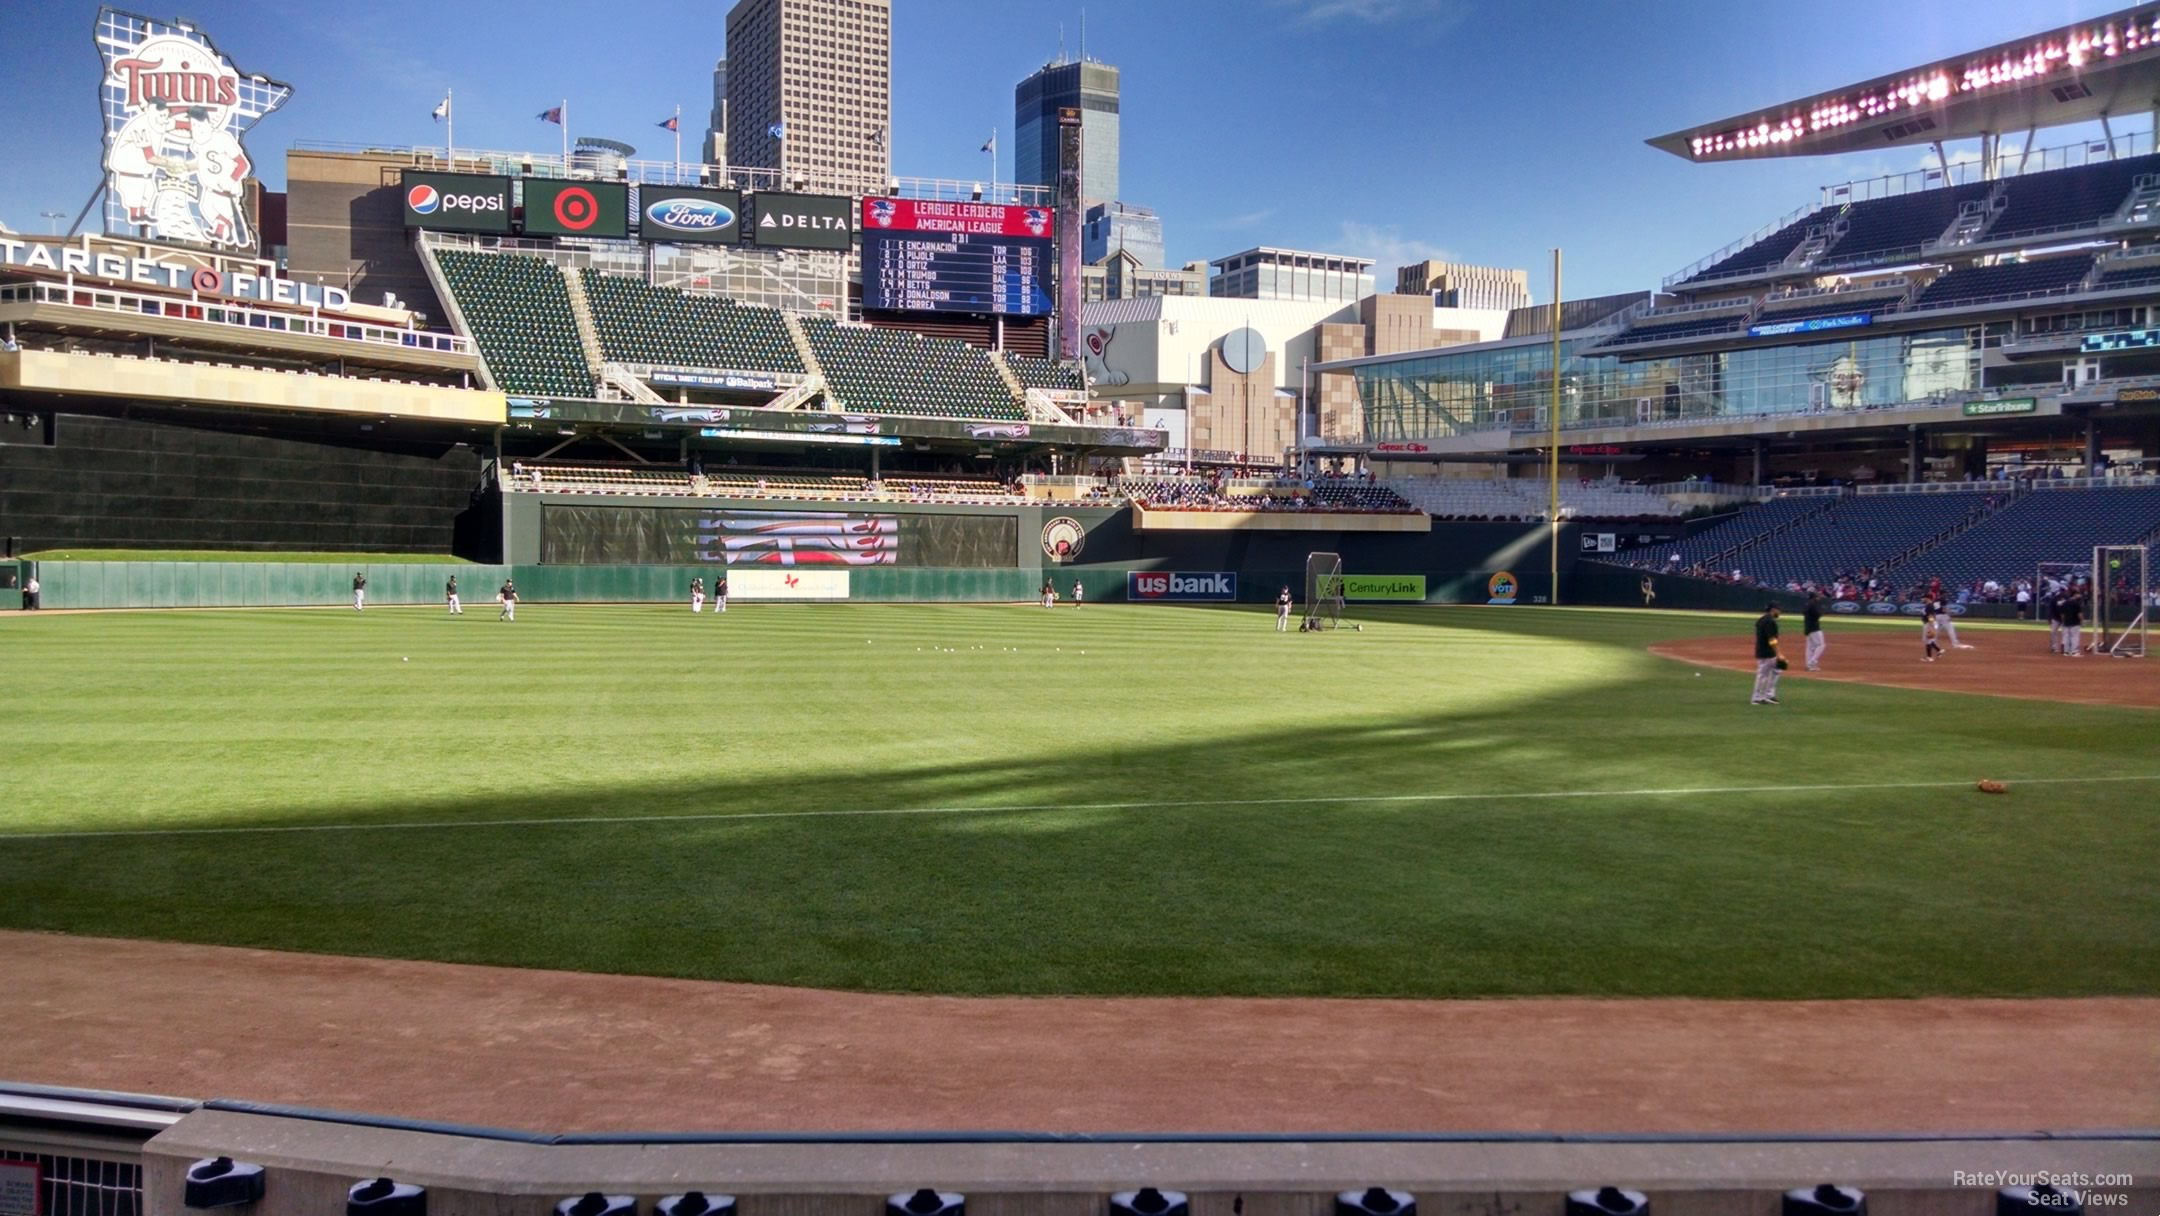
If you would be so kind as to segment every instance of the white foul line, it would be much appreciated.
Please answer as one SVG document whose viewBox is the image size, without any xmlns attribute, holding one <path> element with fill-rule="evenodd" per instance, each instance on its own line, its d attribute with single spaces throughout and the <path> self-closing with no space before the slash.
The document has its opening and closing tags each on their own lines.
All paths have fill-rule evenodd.
<svg viewBox="0 0 2160 1216">
<path fill-rule="evenodd" d="M 1779 793 L 1846 792 L 1967 787 L 1974 781 L 1935 781 L 1683 787 L 1637 789 L 1375 795 L 1339 795 L 1250 799 L 810 810 L 666 815 L 595 816 L 370 823 L 341 823 L 0 833 L 0 840 L 62 840 L 488 828 L 720 822 L 754 820 L 1056 812 L 1257 807 L 1283 805 L 1408 803 L 1415 802 L 1509 801 Z M 2146 782 L 2160 782 L 2160 774 L 2142 775 L 2003 779 L 2008 786 Z"/>
</svg>

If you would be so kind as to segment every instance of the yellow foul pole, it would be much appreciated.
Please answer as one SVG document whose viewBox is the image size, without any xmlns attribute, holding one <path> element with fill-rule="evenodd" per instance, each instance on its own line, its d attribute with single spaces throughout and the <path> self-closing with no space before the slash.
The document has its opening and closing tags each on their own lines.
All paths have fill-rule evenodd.
<svg viewBox="0 0 2160 1216">
<path fill-rule="evenodd" d="M 1561 389 L 1561 250 L 1556 247 L 1553 251 L 1553 276 L 1551 314 L 1552 349 L 1551 354 L 1551 388 L 1549 408 L 1550 444 L 1548 455 L 1550 552 L 1550 604 L 1559 605 L 1560 599 L 1558 572 L 1559 564 L 1560 514 L 1559 480 Z"/>
</svg>

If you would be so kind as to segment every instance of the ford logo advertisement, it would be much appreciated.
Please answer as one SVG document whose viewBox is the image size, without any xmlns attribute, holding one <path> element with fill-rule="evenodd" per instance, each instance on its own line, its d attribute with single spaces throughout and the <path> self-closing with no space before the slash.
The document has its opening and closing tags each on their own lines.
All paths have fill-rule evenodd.
<svg viewBox="0 0 2160 1216">
<path fill-rule="evenodd" d="M 1875 615 L 1895 615 L 1898 610 L 1896 605 L 1885 601 L 1872 603 L 1868 607 L 1868 613 Z"/>
<path fill-rule="evenodd" d="M 741 239 L 740 220 L 742 213 L 741 194 L 736 191 L 681 188 L 649 189 L 640 196 L 641 234 L 645 241 L 660 243 L 738 243 Z"/>
<path fill-rule="evenodd" d="M 1832 606 L 1832 611 L 1841 614 L 1858 614 L 1861 610 L 1861 606 L 1855 601 L 1837 601 Z"/>
</svg>

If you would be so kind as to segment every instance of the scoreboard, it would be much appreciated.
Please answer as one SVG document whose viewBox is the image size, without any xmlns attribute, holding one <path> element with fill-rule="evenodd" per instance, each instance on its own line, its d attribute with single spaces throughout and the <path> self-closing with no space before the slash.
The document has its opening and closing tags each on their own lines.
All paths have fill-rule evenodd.
<svg viewBox="0 0 2160 1216">
<path fill-rule="evenodd" d="M 862 204 L 862 261 L 863 307 L 868 310 L 933 312 L 948 311 L 1028 316 L 1050 315 L 1053 307 L 1053 212 L 1047 207 L 866 197 Z"/>
</svg>

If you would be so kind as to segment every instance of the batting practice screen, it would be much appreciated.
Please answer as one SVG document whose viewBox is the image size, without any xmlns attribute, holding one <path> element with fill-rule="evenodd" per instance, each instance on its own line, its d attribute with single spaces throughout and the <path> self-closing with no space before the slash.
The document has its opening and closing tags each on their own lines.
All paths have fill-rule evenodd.
<svg viewBox="0 0 2160 1216">
<path fill-rule="evenodd" d="M 906 566 L 956 568 L 1014 567 L 1018 554 L 1018 520 L 1011 516 L 947 514 L 745 510 L 723 507 L 691 508 L 549 505 L 542 510 L 541 561 L 545 564 L 723 564 L 733 566 Z"/>
</svg>

